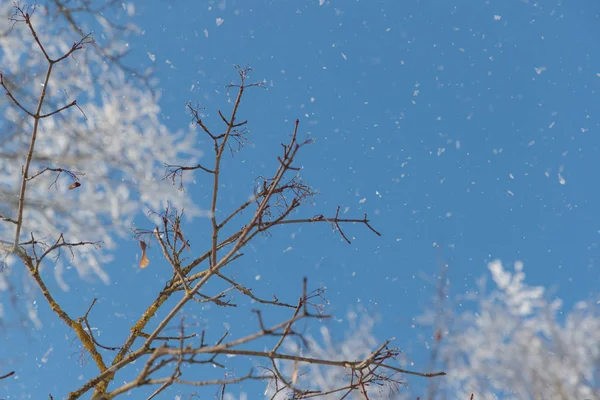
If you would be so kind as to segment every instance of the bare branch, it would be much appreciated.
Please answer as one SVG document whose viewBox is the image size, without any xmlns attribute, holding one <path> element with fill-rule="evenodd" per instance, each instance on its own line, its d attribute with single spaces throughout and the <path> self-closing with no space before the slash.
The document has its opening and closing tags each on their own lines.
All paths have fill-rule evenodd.
<svg viewBox="0 0 600 400">
<path fill-rule="evenodd" d="M 165 177 L 162 179 L 168 179 L 172 181 L 173 185 L 175 185 L 175 182 L 178 178 L 179 182 L 179 190 L 184 190 L 183 179 L 183 171 L 192 171 L 198 169 L 200 169 L 210 174 L 214 174 L 214 171 L 204 167 L 202 165 L 198 164 L 194 166 L 185 166 L 165 164 Z"/>
<path fill-rule="evenodd" d="M 16 371 L 12 371 L 8 373 L 0 376 L 0 380 L 8 378 L 16 373 L 14 372 Z"/>
<path fill-rule="evenodd" d="M 82 49 L 86 43 L 90 43 L 91 39 L 89 35 L 85 36 L 73 45 L 70 50 L 57 59 L 52 59 L 47 53 L 37 34 L 30 17 L 35 11 L 35 6 L 22 8 L 15 3 L 15 14 L 10 18 L 14 23 L 23 22 L 27 25 L 35 41 L 48 62 L 48 67 L 45 76 L 35 113 L 29 112 L 17 101 L 4 84 L 2 79 L 0 78 L 3 87 L 16 105 L 34 119 L 34 123 L 30 141 L 29 150 L 27 154 L 25 163 L 22 168 L 21 185 L 18 201 L 18 209 L 16 222 L 15 237 L 13 251 L 16 251 L 19 245 L 20 235 L 23 223 L 23 214 L 25 206 L 25 202 L 26 188 L 29 176 L 29 170 L 33 156 L 36 141 L 38 132 L 39 122 L 44 116 L 49 116 L 61 111 L 77 103 L 73 102 L 68 106 L 49 114 L 40 114 L 46 98 L 47 90 L 54 65 L 63 60 L 78 50 Z"/>
</svg>

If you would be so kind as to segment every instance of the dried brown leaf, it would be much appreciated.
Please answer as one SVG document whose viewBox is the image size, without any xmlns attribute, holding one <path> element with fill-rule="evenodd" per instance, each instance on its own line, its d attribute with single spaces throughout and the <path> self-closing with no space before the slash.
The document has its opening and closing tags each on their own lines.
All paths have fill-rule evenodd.
<svg viewBox="0 0 600 400">
<path fill-rule="evenodd" d="M 149 264 L 150 262 L 146 254 L 146 249 L 147 245 L 145 242 L 141 241 L 139 241 L 142 252 L 142 255 L 139 264 L 140 268 L 146 268 Z"/>
</svg>

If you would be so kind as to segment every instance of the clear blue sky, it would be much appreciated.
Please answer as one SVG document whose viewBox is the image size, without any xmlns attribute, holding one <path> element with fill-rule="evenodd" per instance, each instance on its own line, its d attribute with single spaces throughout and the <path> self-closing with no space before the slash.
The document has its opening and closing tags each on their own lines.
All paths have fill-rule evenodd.
<svg viewBox="0 0 600 400">
<path fill-rule="evenodd" d="M 436 289 L 425 279 L 438 273 L 439 243 L 443 259 L 449 264 L 453 295 L 475 289 L 476 279 L 487 272 L 487 262 L 499 258 L 506 262 L 523 260 L 529 284 L 553 287 L 568 306 L 599 291 L 600 190 L 596 178 L 600 170 L 598 94 L 600 87 L 600 2 L 521 1 L 406 1 L 384 0 L 352 1 L 272 1 L 256 0 L 208 2 L 153 0 L 137 2 L 135 21 L 145 32 L 130 42 L 130 65 L 139 69 L 152 65 L 158 78 L 164 119 L 172 128 L 183 128 L 190 122 L 184 103 L 199 101 L 209 114 L 208 122 L 218 126 L 217 109 L 227 108 L 224 85 L 235 79 L 234 64 L 252 64 L 254 80 L 266 80 L 267 90 L 250 90 L 240 112 L 248 120 L 252 144 L 225 163 L 241 170 L 222 190 L 225 205 L 244 201 L 252 191 L 252 177 L 272 171 L 280 142 L 285 140 L 299 117 L 301 130 L 317 140 L 301 154 L 302 177 L 321 193 L 303 215 L 333 215 L 338 205 L 357 218 L 367 212 L 381 238 L 358 225 L 344 227 L 353 244 L 349 245 L 324 225 L 283 228 L 247 249 L 246 258 L 234 269 L 237 276 L 266 294 L 299 289 L 303 275 L 314 285 L 327 285 L 331 312 L 341 318 L 359 304 L 382 318 L 375 331 L 380 339 L 392 338 L 416 360 L 415 369 L 425 369 L 427 353 L 412 324 Z M 62 297 L 84 313 L 92 297 L 99 296 L 97 325 L 123 328 L 123 323 L 134 319 L 170 274 L 156 252 L 152 268 L 141 271 L 136 266 L 134 241 L 121 243 L 116 262 L 106 267 L 114 283 L 110 287 L 85 283 Z M 51 353 L 46 364 L 40 358 L 52 346 L 59 352 L 73 337 L 41 304 L 40 311 L 45 328 L 31 337 L 22 330 L 6 329 L 15 348 L 39 359 L 33 364 L 14 353 L 8 355 L 32 398 L 66 393 L 80 376 L 94 369 L 91 365 L 80 368 L 75 343 L 70 354 Z M 196 220 L 187 237 L 196 249 L 207 243 L 209 220 Z M 197 183 L 187 193 L 204 202 L 210 186 L 198 175 Z M 107 345 L 115 345 L 124 332 L 102 330 Z M 61 357 L 62 379 L 48 382 Z M 0 397 L 21 398 L 12 391 L 0 383 Z M 328 322 L 340 338 L 346 323 Z M 210 156 L 208 142 L 198 142 Z M 223 329 L 213 319 L 209 329 Z M 247 333 L 255 327 L 248 318 Z"/>
</svg>

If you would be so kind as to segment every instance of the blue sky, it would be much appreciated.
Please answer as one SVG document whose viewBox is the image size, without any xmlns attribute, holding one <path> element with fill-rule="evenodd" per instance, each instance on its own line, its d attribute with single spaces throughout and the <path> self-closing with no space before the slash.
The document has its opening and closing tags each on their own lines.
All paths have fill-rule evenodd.
<svg viewBox="0 0 600 400">
<path fill-rule="evenodd" d="M 524 261 L 528 284 L 549 286 L 569 305 L 599 292 L 598 256 L 600 191 L 595 178 L 600 170 L 598 96 L 600 77 L 598 44 L 600 3 L 589 1 L 576 3 L 517 1 L 324 1 L 242 1 L 204 2 L 152 0 L 137 3 L 134 20 L 145 32 L 128 43 L 132 51 L 128 63 L 137 69 L 152 66 L 159 81 L 163 121 L 173 128 L 184 128 L 190 121 L 184 103 L 197 101 L 208 111 L 207 123 L 218 126 L 217 109 L 228 109 L 225 85 L 236 78 L 234 64 L 253 66 L 252 79 L 265 80 L 267 90 L 252 89 L 242 105 L 241 117 L 248 120 L 252 144 L 225 162 L 236 170 L 221 192 L 225 206 L 247 200 L 254 176 L 271 172 L 280 143 L 292 132 L 294 119 L 300 119 L 300 131 L 316 140 L 300 154 L 301 176 L 321 193 L 301 215 L 333 215 L 337 206 L 348 209 L 347 216 L 360 217 L 366 212 L 382 238 L 359 225 L 344 227 L 353 244 L 348 245 L 325 225 L 282 228 L 246 249 L 246 258 L 234 269 L 237 277 L 266 293 L 299 289 L 302 277 L 327 287 L 331 313 L 340 318 L 360 305 L 381 318 L 375 332 L 381 340 L 396 336 L 398 345 L 416 360 L 415 369 L 425 369 L 427 353 L 412 319 L 426 307 L 436 288 L 429 282 L 437 274 L 440 254 L 448 266 L 454 296 L 476 289 L 476 280 L 487 272 L 487 263 L 495 258 Z M 66 302 L 82 301 L 83 313 L 91 298 L 99 296 L 98 316 L 103 308 L 111 317 L 97 324 L 120 321 L 113 308 L 133 319 L 170 274 L 155 251 L 151 268 L 141 271 L 136 266 L 134 240 L 120 244 L 116 262 L 106 267 L 114 285 L 83 284 L 63 296 Z M 57 328 L 28 338 L 11 337 L 39 358 L 48 347 L 48 341 L 69 342 L 67 330 L 41 309 L 44 325 Z M 63 379 L 50 384 L 57 395 L 73 388 L 73 380 L 93 366 L 74 366 L 77 355 L 69 354 Z M 209 229 L 209 220 L 199 220 L 187 231 L 193 248 L 203 248 Z M 198 173 L 196 184 L 188 187 L 188 195 L 205 202 L 209 183 Z M 29 371 L 44 376 L 44 363 L 26 366 L 16 362 L 25 383 Z M 38 390 L 29 386 L 34 399 L 50 391 L 41 378 Z M 346 322 L 327 322 L 337 335 L 342 338 Z M 115 345 L 123 332 L 103 332 L 105 340 Z M 198 145 L 210 158 L 208 142 L 199 138 Z M 129 282 L 140 282 L 134 292 Z"/>
</svg>

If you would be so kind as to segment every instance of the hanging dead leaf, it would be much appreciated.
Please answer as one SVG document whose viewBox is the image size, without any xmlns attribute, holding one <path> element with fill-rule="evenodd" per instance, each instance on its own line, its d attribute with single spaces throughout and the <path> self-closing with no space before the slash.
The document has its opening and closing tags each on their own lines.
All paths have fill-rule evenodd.
<svg viewBox="0 0 600 400">
<path fill-rule="evenodd" d="M 68 189 L 71 190 L 75 189 L 81 186 L 81 183 L 77 182 L 75 182 L 70 185 L 69 185 Z"/>
<path fill-rule="evenodd" d="M 139 241 L 142 252 L 141 258 L 139 264 L 140 268 L 146 268 L 149 264 L 150 262 L 146 254 L 146 248 L 147 246 L 145 242 L 141 241 Z"/>
</svg>

